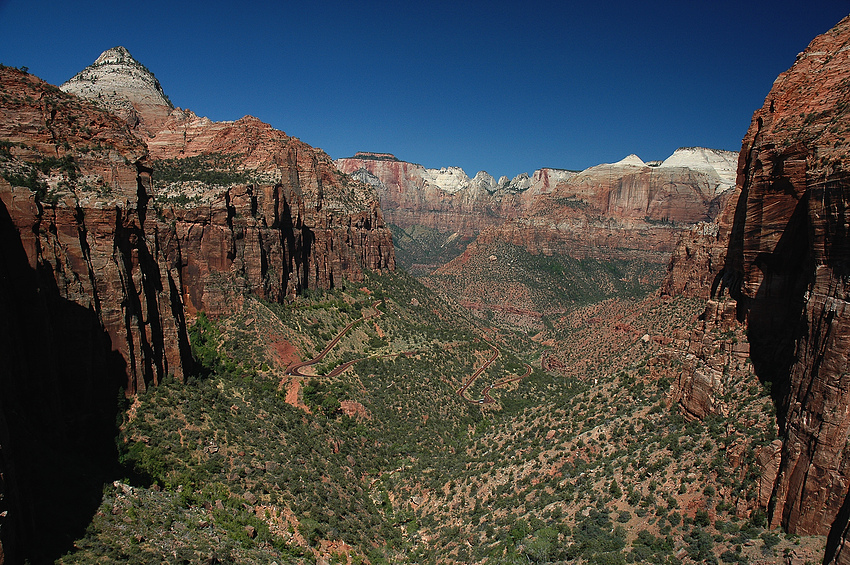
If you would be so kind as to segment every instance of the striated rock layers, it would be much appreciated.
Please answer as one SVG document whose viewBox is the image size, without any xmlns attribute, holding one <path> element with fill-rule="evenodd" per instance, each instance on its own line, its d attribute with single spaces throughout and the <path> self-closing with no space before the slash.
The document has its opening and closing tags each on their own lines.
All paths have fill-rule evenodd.
<svg viewBox="0 0 850 565">
<path fill-rule="evenodd" d="M 739 163 L 738 184 L 740 189 L 723 270 L 716 282 L 737 300 L 739 317 L 747 322 L 752 362 L 761 381 L 771 381 L 783 442 L 769 506 L 770 523 L 784 525 L 792 533 L 829 535 L 825 562 L 850 563 L 850 549 L 847 545 L 850 516 L 850 368 L 847 361 L 850 354 L 850 243 L 847 211 L 850 204 L 850 113 L 850 18 L 845 18 L 833 29 L 815 39 L 790 69 L 777 78 L 761 109 L 756 112 L 743 143 Z"/>
<path fill-rule="evenodd" d="M 191 363 L 185 319 L 201 308 L 213 314 L 227 312 L 245 291 L 279 301 L 306 288 L 328 288 L 363 277 L 363 269 L 394 269 L 391 233 L 386 229 L 374 190 L 338 172 L 328 156 L 250 116 L 234 122 L 214 123 L 177 108 L 161 118 L 159 104 L 132 105 L 140 121 L 134 123 L 17 70 L 1 67 L 0 74 L 0 236 L 0 521 L 0 554 L 10 561 L 52 561 L 64 550 L 52 543 L 81 536 L 73 528 L 90 520 L 103 480 L 73 476 L 64 471 L 67 462 L 81 456 L 80 470 L 115 458 L 113 439 L 117 393 L 134 394 L 170 375 L 180 380 Z M 126 60 L 126 51 L 110 50 L 99 59 L 101 69 L 116 66 L 115 51 Z M 157 128 L 150 149 L 141 136 L 139 124 Z M 92 481 L 91 493 L 78 482 Z M 86 96 L 97 98 L 96 90 L 88 89 Z M 57 512 L 59 505 L 73 510 Z"/>
<path fill-rule="evenodd" d="M 157 239 L 157 225 L 149 197 L 150 177 L 145 144 L 130 132 L 125 122 L 22 72 L 0 68 L 0 88 L 4 94 L 0 114 L 0 299 L 0 464 L 4 465 L 4 505 L 0 536 L 10 562 L 46 562 L 56 558 L 56 543 L 91 517 L 98 473 L 105 473 L 113 446 L 116 399 L 121 385 L 131 393 L 172 374 L 180 379 L 188 350 L 179 289 L 180 272 L 169 265 Z"/>
<path fill-rule="evenodd" d="M 539 169 L 530 177 L 525 173 L 509 181 L 505 176 L 497 182 L 483 170 L 470 180 L 460 169 L 427 169 L 419 165 L 403 162 L 388 154 L 359 153 L 353 157 L 335 161 L 341 170 L 376 187 L 388 222 L 406 229 L 418 225 L 463 236 L 481 236 L 486 241 L 504 241 L 523 246 L 536 253 L 563 252 L 574 256 L 595 255 L 602 249 L 606 255 L 614 250 L 641 253 L 670 253 L 682 225 L 713 219 L 722 208 L 733 184 L 736 155 L 730 152 L 699 148 L 682 148 L 664 162 L 647 164 L 632 154 L 618 163 L 595 166 L 580 172 L 557 169 Z"/>
<path fill-rule="evenodd" d="M 355 183 L 339 173 L 327 155 L 251 116 L 232 122 L 215 122 L 171 105 L 153 75 L 121 46 L 105 51 L 96 62 L 60 87 L 82 96 L 115 112 L 130 105 L 139 121 L 128 123 L 144 135 L 154 169 L 160 171 L 153 192 L 160 220 L 160 234 L 169 263 L 180 267 L 183 301 L 190 313 L 202 309 L 213 315 L 227 311 L 229 301 L 243 291 L 253 292 L 270 300 L 279 300 L 307 287 L 331 288 L 345 280 L 362 279 L 362 269 L 395 268 L 390 230 L 385 228 L 378 200 L 370 185 Z"/>
<path fill-rule="evenodd" d="M 226 311 L 231 294 L 222 286 L 221 273 L 238 274 L 232 281 L 240 291 L 249 291 L 276 302 L 305 288 L 332 288 L 347 280 L 362 280 L 362 269 L 395 269 L 391 234 L 385 226 L 377 198 L 371 186 L 354 182 L 337 170 L 328 156 L 250 116 L 234 122 L 211 122 L 186 111 L 175 111 L 149 144 L 152 158 L 174 166 L 183 163 L 200 166 L 200 175 L 210 168 L 243 179 L 235 184 L 212 186 L 192 179 L 192 171 L 185 171 L 180 179 L 157 181 L 155 188 L 164 224 L 169 226 L 168 255 L 181 264 L 185 304 L 190 311 L 203 310 L 214 314 Z"/>
</svg>

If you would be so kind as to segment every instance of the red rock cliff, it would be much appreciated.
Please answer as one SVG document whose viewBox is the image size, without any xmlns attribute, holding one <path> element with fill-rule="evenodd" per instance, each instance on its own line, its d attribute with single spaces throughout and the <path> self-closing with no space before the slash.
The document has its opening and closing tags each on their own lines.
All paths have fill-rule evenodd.
<svg viewBox="0 0 850 565">
<path fill-rule="evenodd" d="M 24 73 L 0 67 L 0 141 L 0 355 L 0 464 L 2 468 L 0 538 L 10 562 L 48 562 L 57 557 L 57 540 L 91 517 L 100 465 L 114 459 L 114 423 L 119 386 L 131 394 L 172 374 L 181 379 L 188 349 L 179 290 L 179 272 L 169 268 L 159 243 L 156 219 L 150 205 L 150 172 L 145 144 L 131 134 L 125 122 Z"/>
<path fill-rule="evenodd" d="M 738 302 L 739 316 L 746 319 L 753 363 L 761 380 L 772 382 L 783 439 L 779 469 L 773 487 L 769 509 L 771 524 L 782 524 L 792 533 L 829 535 L 825 562 L 850 563 L 850 548 L 846 547 L 850 510 L 850 416 L 847 411 L 850 404 L 850 310 L 847 306 L 850 276 L 850 245 L 847 210 L 850 203 L 850 113 L 850 18 L 845 18 L 833 29 L 815 39 L 789 70 L 778 77 L 762 108 L 755 113 L 740 154 L 738 180 L 740 191 L 720 283 Z"/>
<path fill-rule="evenodd" d="M 168 267 L 157 237 L 157 222 L 150 205 L 150 172 L 145 144 L 130 132 L 124 122 L 29 75 L 7 68 L 0 70 L 0 85 L 5 93 L 0 120 L 0 138 L 4 139 L 3 172 L 6 180 L 0 181 L 0 196 L 18 232 L 31 268 L 52 276 L 51 283 L 60 296 L 96 313 L 110 338 L 112 347 L 126 363 L 127 389 L 130 394 L 171 374 L 181 379 L 182 369 L 179 334 L 182 330 L 179 297 L 171 294 L 180 274 Z"/>
<path fill-rule="evenodd" d="M 617 163 L 596 166 L 577 173 L 560 169 L 540 169 L 531 176 L 521 175 L 511 180 L 504 178 L 498 182 L 482 170 L 471 180 L 459 169 L 429 169 L 384 155 L 361 154 L 335 161 L 341 170 L 375 186 L 388 221 L 405 229 L 418 225 L 467 237 L 480 236 L 482 245 L 492 241 L 505 241 L 525 247 L 534 253 L 566 253 L 574 256 L 648 253 L 652 260 L 663 261 L 662 255 L 672 250 L 682 226 L 712 219 L 717 215 L 728 197 L 734 175 L 734 153 L 698 148 L 681 148 L 662 163 L 648 165 L 633 155 Z"/>
<path fill-rule="evenodd" d="M 161 236 L 168 241 L 168 257 L 181 268 L 185 303 L 190 311 L 202 309 L 214 314 L 225 312 L 234 290 L 251 292 L 277 302 L 306 288 L 332 288 L 347 280 L 362 280 L 362 269 L 395 269 L 391 232 L 387 229 L 373 188 L 342 175 L 326 154 L 250 116 L 233 122 L 213 122 L 178 109 L 149 143 L 152 159 L 174 164 L 194 158 L 222 162 L 244 180 L 225 186 L 212 186 L 194 181 L 158 182 L 155 188 L 164 225 L 170 226 Z M 175 205 L 174 196 L 192 197 Z"/>
</svg>

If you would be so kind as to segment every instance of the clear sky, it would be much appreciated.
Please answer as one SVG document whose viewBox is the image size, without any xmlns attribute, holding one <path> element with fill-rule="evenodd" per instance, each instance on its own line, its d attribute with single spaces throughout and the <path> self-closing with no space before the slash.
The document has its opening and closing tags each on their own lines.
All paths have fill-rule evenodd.
<svg viewBox="0 0 850 565">
<path fill-rule="evenodd" d="M 29 67 L 30 72 L 57 86 L 94 61 L 102 51 L 121 44 L 156 75 L 174 104 L 215 120 L 231 120 L 250 114 L 339 158 L 361 150 L 386 152 L 429 167 L 460 166 L 471 176 L 479 170 L 509 176 L 543 167 L 580 169 L 635 153 L 645 160 L 664 159 L 680 146 L 701 146 L 738 151 L 754 110 L 761 106 L 776 76 L 789 67 L 811 40 L 850 13 L 850 2 L 807 0 L 663 1 L 455 2 L 208 1 L 79 2 L 72 0 L 0 0 L 0 64 Z"/>
</svg>

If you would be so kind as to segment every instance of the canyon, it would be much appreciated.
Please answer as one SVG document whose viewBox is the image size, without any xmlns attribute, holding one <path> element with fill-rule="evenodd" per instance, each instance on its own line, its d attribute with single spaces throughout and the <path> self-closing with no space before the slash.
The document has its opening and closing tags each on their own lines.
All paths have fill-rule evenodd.
<svg viewBox="0 0 850 565">
<path fill-rule="evenodd" d="M 503 177 L 497 181 L 484 170 L 471 179 L 459 168 L 427 169 L 420 165 L 401 161 L 390 154 L 361 153 L 335 161 L 340 170 L 376 187 L 387 222 L 407 231 L 421 226 L 444 234 L 444 240 L 507 241 L 524 247 L 534 253 L 566 253 L 572 256 L 632 256 L 639 254 L 664 263 L 677 240 L 681 227 L 715 219 L 734 185 L 737 156 L 734 152 L 699 148 L 680 148 L 664 161 L 645 163 L 633 154 L 616 163 L 599 165 L 580 171 L 546 168 L 510 179 Z"/>
<path fill-rule="evenodd" d="M 575 559 L 579 535 L 605 503 L 616 505 L 616 520 L 636 530 L 657 521 L 657 528 L 628 541 L 633 561 L 652 543 L 672 558 L 674 529 L 678 559 L 704 560 L 698 527 L 713 528 L 729 559 L 740 559 L 742 543 L 722 529 L 737 521 L 783 528 L 790 534 L 825 537 L 824 563 L 850 563 L 850 473 L 847 359 L 850 350 L 847 276 L 847 156 L 850 143 L 850 17 L 813 42 L 777 80 L 749 127 L 740 153 L 682 147 L 664 161 L 645 162 L 635 155 L 580 171 L 545 169 L 499 181 L 483 171 L 470 178 L 459 168 L 428 169 L 383 152 L 335 160 L 253 117 L 217 123 L 172 105 L 156 78 L 120 46 L 109 50 L 59 89 L 16 69 L 0 67 L 0 360 L 0 563 L 46 560 L 84 536 L 88 520 L 110 520 L 100 501 L 116 471 L 116 433 L 138 453 L 150 454 L 157 443 L 126 410 L 128 399 L 135 409 L 193 391 L 186 382 L 198 371 L 192 322 L 208 315 L 223 336 L 218 355 L 244 334 L 308 358 L 324 346 L 323 337 L 365 322 L 340 349 L 367 365 L 340 385 L 359 420 L 330 420 L 310 429 L 310 411 L 284 370 L 263 357 L 199 385 L 218 405 L 186 399 L 178 410 L 227 408 L 225 421 L 279 396 L 294 396 L 295 408 L 266 409 L 263 420 L 284 415 L 313 434 L 322 429 L 323 449 L 359 498 L 352 508 L 382 516 L 410 536 L 396 554 L 425 549 L 442 534 L 424 520 L 449 520 L 478 544 L 514 536 L 514 514 L 498 506 L 509 485 L 542 487 L 522 492 L 516 507 L 543 500 L 527 513 L 539 536 L 517 532 L 518 548 L 528 557 L 540 539 L 559 539 L 566 559 Z M 193 506 L 190 486 L 180 500 L 205 514 L 198 530 L 211 531 L 214 513 L 243 506 L 290 544 L 308 545 L 317 506 L 281 506 L 294 478 L 256 479 L 282 472 L 270 454 L 243 446 L 267 434 L 255 424 L 248 439 L 211 435 L 196 446 L 211 461 L 219 449 L 238 464 L 209 475 L 242 486 Z M 403 265 L 474 313 L 499 307 L 498 323 L 478 325 L 439 300 L 396 271 L 394 238 L 452 250 Z M 425 476 L 454 464 L 421 455 L 429 449 L 417 435 L 393 439 L 402 456 L 379 463 L 390 448 L 382 436 L 402 424 L 418 431 L 443 420 L 458 427 L 433 433 L 435 454 L 447 449 L 488 480 L 464 472 L 446 483 Z M 456 384 L 473 373 L 448 353 L 494 363 L 504 377 L 518 373 L 482 407 L 455 398 Z M 605 279 L 589 278 L 591 287 L 611 286 L 610 293 L 550 309 L 528 290 L 569 279 L 571 267 L 594 276 L 610 267 Z M 481 516 L 479 496 L 507 523 L 501 537 L 462 530 Z M 327 556 L 345 543 L 334 527 L 325 532 L 310 556 Z M 118 497 L 171 495 L 115 482 Z M 285 471 L 315 464 L 316 450 L 308 445 Z M 643 268 L 666 266 L 658 292 L 645 290 L 656 282 Z M 54 547 L 38 547 L 45 531 L 66 532 Z M 678 435 L 697 437 L 692 466 Z M 249 544 L 258 532 L 256 522 L 235 528 Z M 336 496 L 327 469 L 314 487 Z M 636 429 L 656 447 L 629 446 Z M 604 514 L 602 531 L 628 539 Z M 451 533 L 453 560 L 469 553 Z M 389 388 L 420 389 L 382 402 Z M 485 458 L 511 445 L 508 463 Z M 503 409 L 511 423 L 506 432 L 493 424 Z M 566 507 L 572 527 L 554 529 Z M 275 334 L 257 321 L 277 316 Z M 419 477 L 391 479 L 416 466 Z M 259 387 L 252 401 L 237 387 Z M 784 558 L 802 561 L 789 544 Z M 440 367 L 440 380 L 421 372 Z M 297 441 L 280 431 L 280 445 Z M 369 497 L 377 482 L 384 498 Z M 361 357 L 373 347 L 384 356 Z M 532 360 L 547 371 L 525 369 Z"/>
</svg>

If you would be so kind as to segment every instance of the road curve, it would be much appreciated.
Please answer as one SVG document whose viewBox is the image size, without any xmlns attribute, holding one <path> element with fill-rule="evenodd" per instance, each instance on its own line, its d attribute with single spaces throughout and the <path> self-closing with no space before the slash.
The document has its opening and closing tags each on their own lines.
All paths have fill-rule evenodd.
<svg viewBox="0 0 850 565">
<path fill-rule="evenodd" d="M 489 394 L 490 390 L 501 387 L 510 383 L 519 381 L 531 374 L 532 368 L 529 364 L 525 364 L 526 368 L 526 372 L 522 375 L 509 378 L 495 383 L 491 385 L 488 385 L 483 389 L 482 394 L 484 402 L 488 404 L 496 402 Z"/>
<path fill-rule="evenodd" d="M 319 354 L 310 360 L 294 363 L 287 367 L 284 374 L 287 376 L 308 377 L 316 375 L 305 375 L 300 372 L 301 368 L 315 364 L 321 361 L 325 356 L 340 340 L 352 327 L 360 322 L 379 317 L 384 314 L 377 308 L 384 300 L 379 300 L 372 307 L 378 312 L 373 316 L 364 315 L 348 324 L 331 340 Z M 342 365 L 326 376 L 335 376 L 357 361 L 352 361 L 345 364 L 345 367 L 335 373 Z"/>
<path fill-rule="evenodd" d="M 497 359 L 499 355 L 499 351 L 497 347 L 491 344 L 489 344 L 493 352 L 491 356 L 480 368 L 476 370 L 464 384 L 455 392 L 465 400 L 472 402 L 477 402 L 466 397 L 465 393 L 468 387 Z"/>
</svg>

